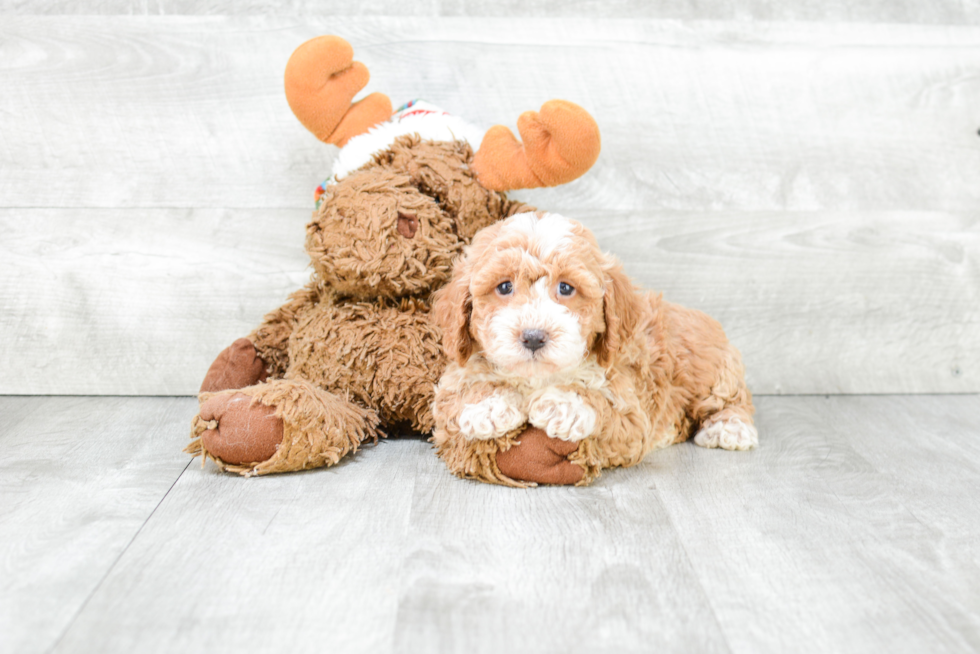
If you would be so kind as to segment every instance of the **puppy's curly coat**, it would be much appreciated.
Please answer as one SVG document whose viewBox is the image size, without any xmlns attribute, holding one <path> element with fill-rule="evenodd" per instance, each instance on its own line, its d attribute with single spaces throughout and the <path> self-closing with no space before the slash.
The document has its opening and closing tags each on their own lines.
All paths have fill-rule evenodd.
<svg viewBox="0 0 980 654">
<path fill-rule="evenodd" d="M 591 232 L 578 223 L 556 214 L 522 213 L 480 231 L 455 267 L 452 281 L 437 293 L 433 310 L 450 364 L 437 387 L 432 411 L 436 422 L 433 441 L 451 470 L 460 476 L 520 487 L 530 482 L 588 484 L 596 478 L 602 468 L 637 464 L 649 451 L 687 439 L 694 432 L 696 445 L 734 450 L 750 449 L 759 438 L 751 417 L 754 412 L 740 355 L 728 341 L 720 325 L 704 313 L 665 302 L 659 294 L 638 292 L 615 258 L 602 252 Z M 527 466 L 526 456 L 550 456 L 549 465 Z M 529 424 L 538 435 L 526 433 Z M 531 440 L 537 443 L 521 452 Z"/>
</svg>

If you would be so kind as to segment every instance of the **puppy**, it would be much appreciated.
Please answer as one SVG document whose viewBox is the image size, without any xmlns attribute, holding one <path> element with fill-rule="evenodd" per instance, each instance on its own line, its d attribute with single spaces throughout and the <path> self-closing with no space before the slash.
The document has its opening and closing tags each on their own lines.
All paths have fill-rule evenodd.
<svg viewBox="0 0 980 654">
<path fill-rule="evenodd" d="M 455 266 L 453 279 L 435 295 L 433 317 L 442 331 L 444 351 L 451 362 L 437 386 L 433 409 L 436 426 L 432 440 L 452 471 L 460 476 L 517 486 L 533 483 L 591 483 L 603 468 L 637 464 L 648 451 L 686 440 L 693 432 L 696 445 L 740 451 L 757 445 L 758 436 L 751 417 L 754 411 L 740 355 L 727 340 L 720 325 L 703 313 L 664 302 L 660 295 L 638 292 L 615 258 L 602 252 L 591 232 L 578 223 L 553 213 L 522 213 L 480 231 Z"/>
</svg>

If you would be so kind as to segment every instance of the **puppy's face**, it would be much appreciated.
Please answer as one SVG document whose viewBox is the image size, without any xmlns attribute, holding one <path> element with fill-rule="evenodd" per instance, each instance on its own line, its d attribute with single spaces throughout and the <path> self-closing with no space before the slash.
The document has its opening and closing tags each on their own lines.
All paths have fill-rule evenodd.
<svg viewBox="0 0 980 654">
<path fill-rule="evenodd" d="M 462 363 L 472 350 L 481 350 L 487 360 L 508 373 L 532 378 L 543 377 L 575 368 L 594 351 L 609 343 L 609 322 L 620 328 L 612 298 L 620 271 L 618 263 L 601 253 L 592 234 L 579 224 L 558 215 L 525 213 L 511 217 L 478 233 L 462 262 L 456 267 L 454 280 L 437 298 L 435 314 L 443 329 L 445 350 Z M 624 277 L 626 288 L 632 296 L 630 281 Z"/>
</svg>

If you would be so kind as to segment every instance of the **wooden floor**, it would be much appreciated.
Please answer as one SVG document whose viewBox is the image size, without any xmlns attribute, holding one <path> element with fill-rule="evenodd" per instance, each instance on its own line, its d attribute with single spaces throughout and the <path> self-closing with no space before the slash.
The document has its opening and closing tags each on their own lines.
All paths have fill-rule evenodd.
<svg viewBox="0 0 980 654">
<path fill-rule="evenodd" d="M 452 478 L 423 439 L 381 441 L 333 469 L 245 480 L 191 462 L 178 450 L 196 405 L 194 398 L 0 397 L 0 652 L 746 652 L 976 652 L 980 646 L 980 395 L 954 396 L 760 397 L 758 401 L 761 448 L 747 453 L 708 451 L 686 443 L 652 455 L 635 469 L 609 471 L 591 488 L 508 489 Z"/>
</svg>

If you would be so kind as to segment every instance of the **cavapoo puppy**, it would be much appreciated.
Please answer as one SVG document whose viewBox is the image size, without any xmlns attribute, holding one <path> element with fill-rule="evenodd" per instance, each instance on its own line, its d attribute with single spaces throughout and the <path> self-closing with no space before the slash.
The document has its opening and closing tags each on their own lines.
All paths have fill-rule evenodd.
<svg viewBox="0 0 980 654">
<path fill-rule="evenodd" d="M 635 465 L 649 451 L 693 437 L 697 445 L 743 451 L 757 445 L 758 435 L 752 421 L 753 408 L 739 352 L 728 342 L 720 324 L 703 313 L 664 302 L 659 294 L 638 292 L 616 259 L 602 252 L 591 232 L 578 223 L 553 213 L 521 213 L 480 231 L 457 263 L 451 282 L 436 294 L 433 316 L 442 331 L 444 350 L 451 363 L 437 386 L 433 409 L 436 426 L 432 439 L 449 468 L 460 476 L 519 487 L 534 483 L 591 483 L 605 467 Z"/>
</svg>

